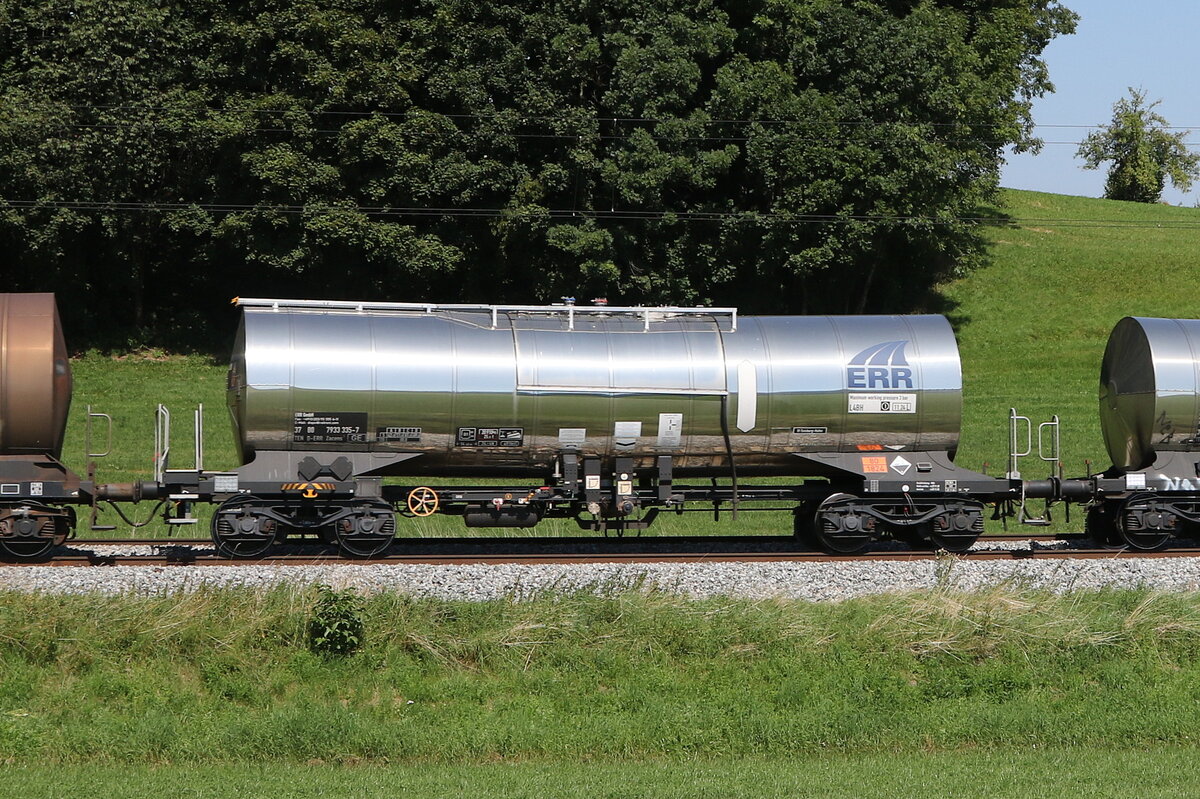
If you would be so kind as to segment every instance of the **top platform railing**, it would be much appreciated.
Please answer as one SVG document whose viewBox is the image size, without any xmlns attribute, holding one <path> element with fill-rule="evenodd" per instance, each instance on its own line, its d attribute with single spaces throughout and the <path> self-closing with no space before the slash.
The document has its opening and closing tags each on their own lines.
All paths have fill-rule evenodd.
<svg viewBox="0 0 1200 799">
<path fill-rule="evenodd" d="M 737 308 L 723 307 L 634 306 L 630 307 L 601 305 L 583 306 L 570 304 L 534 305 L 447 304 L 427 303 L 379 302 L 246 298 L 234 298 L 233 303 L 241 307 L 265 309 L 274 311 L 293 310 L 330 310 L 360 312 L 420 312 L 432 314 L 440 312 L 470 312 L 490 314 L 492 328 L 497 328 L 500 314 L 515 313 L 553 314 L 567 316 L 569 330 L 574 330 L 576 316 L 635 316 L 643 319 L 643 330 L 649 330 L 652 322 L 676 316 L 728 317 L 731 332 L 737 330 Z"/>
</svg>

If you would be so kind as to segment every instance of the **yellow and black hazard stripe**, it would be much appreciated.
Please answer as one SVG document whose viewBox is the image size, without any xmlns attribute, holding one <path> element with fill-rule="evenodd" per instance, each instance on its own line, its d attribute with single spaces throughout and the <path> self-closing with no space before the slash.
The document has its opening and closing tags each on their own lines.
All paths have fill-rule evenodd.
<svg viewBox="0 0 1200 799">
<path fill-rule="evenodd" d="M 335 491 L 335 485 L 331 483 L 298 482 L 294 483 L 285 483 L 281 485 L 281 491 L 285 493 L 290 492 L 299 492 L 302 498 L 310 499 L 314 499 L 319 497 L 321 493 L 327 493 Z"/>
</svg>

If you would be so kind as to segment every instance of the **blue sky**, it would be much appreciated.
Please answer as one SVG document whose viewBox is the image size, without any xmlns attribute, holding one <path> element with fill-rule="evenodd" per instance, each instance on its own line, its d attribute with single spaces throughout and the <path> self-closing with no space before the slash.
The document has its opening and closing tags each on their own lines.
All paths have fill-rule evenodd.
<svg viewBox="0 0 1200 799">
<path fill-rule="evenodd" d="M 1174 127 L 1192 127 L 1186 142 L 1192 151 L 1200 151 L 1200 0 L 1063 0 L 1063 4 L 1081 16 L 1075 35 L 1055 39 L 1043 54 L 1057 91 L 1034 102 L 1033 113 L 1037 135 L 1047 143 L 1039 155 L 1009 155 L 1000 180 L 1005 187 L 1093 197 L 1102 197 L 1106 165 L 1097 170 L 1085 170 L 1074 152 L 1090 128 L 1110 121 L 1113 105 L 1131 86 L 1145 90 L 1149 99 L 1162 101 L 1156 110 Z M 1186 194 L 1167 186 L 1162 199 L 1172 204 L 1195 205 L 1200 198 L 1200 181 Z"/>
</svg>

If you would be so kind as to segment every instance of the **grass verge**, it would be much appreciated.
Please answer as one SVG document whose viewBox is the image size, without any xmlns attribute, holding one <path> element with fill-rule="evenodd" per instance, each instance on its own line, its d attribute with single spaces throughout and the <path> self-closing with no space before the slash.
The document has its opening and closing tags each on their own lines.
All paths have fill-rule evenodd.
<svg viewBox="0 0 1200 799">
<path fill-rule="evenodd" d="M 870 598 L 832 605 L 787 601 L 693 600 L 658 594 L 462 603 L 379 595 L 366 598 L 360 613 L 363 647 L 348 658 L 311 652 L 309 623 L 317 595 L 313 590 L 215 591 L 146 598 L 7 594 L 0 598 L 0 760 L 11 764 L 62 763 L 484 763 L 494 761 L 617 761 L 803 757 L 832 752 L 864 754 L 1058 746 L 1131 749 L 1200 742 L 1200 607 L 1196 596 L 1114 591 L 1058 596 L 998 587 L 975 595 L 941 591 Z"/>
<path fill-rule="evenodd" d="M 214 766 L 200 770 L 189 767 L 140 766 L 0 767 L 0 781 L 15 795 L 30 799 L 57 797 L 135 799 L 249 796 L 292 799 L 326 796 L 377 797 L 404 795 L 427 797 L 489 796 L 499 799 L 525 797 L 669 799 L 710 797 L 860 799 L 874 797 L 1023 799 L 1136 796 L 1140 799 L 1171 799 L 1193 795 L 1200 773 L 1194 750 L 1163 750 L 1026 749 L 980 752 L 831 755 L 772 761 L 745 759 L 626 763 L 512 763 L 481 765 L 336 767 L 313 765 Z"/>
</svg>

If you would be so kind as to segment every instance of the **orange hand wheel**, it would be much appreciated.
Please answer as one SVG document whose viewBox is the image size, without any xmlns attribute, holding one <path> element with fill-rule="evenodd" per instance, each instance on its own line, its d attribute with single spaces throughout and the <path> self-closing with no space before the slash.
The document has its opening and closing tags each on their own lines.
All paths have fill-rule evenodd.
<svg viewBox="0 0 1200 799">
<path fill-rule="evenodd" d="M 415 516 L 422 517 L 430 516 L 438 510 L 440 502 L 437 492 L 431 488 L 422 486 L 412 489 L 409 493 L 407 499 L 408 510 Z"/>
</svg>

